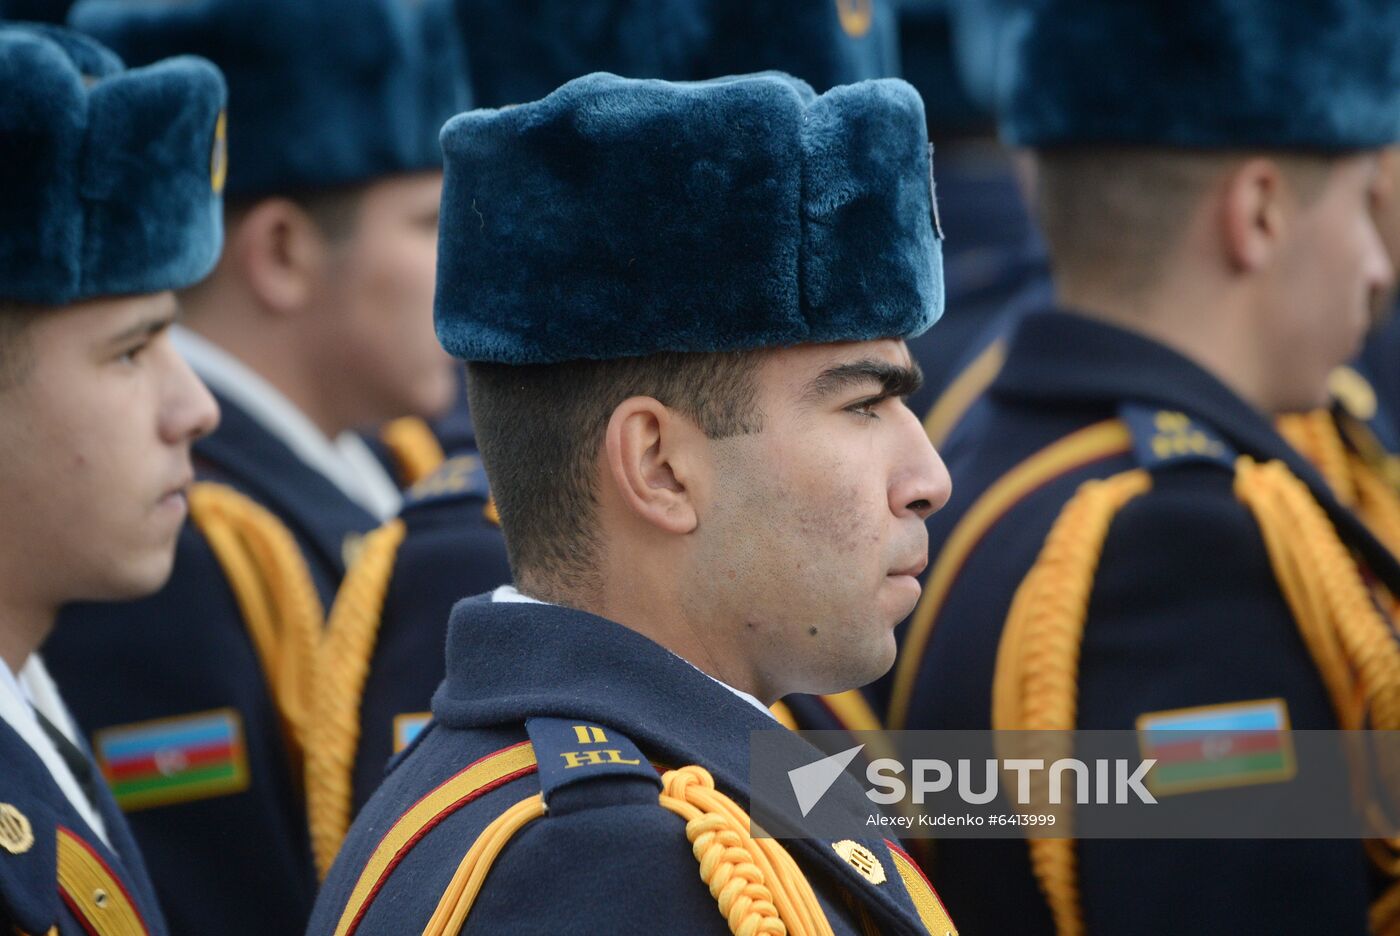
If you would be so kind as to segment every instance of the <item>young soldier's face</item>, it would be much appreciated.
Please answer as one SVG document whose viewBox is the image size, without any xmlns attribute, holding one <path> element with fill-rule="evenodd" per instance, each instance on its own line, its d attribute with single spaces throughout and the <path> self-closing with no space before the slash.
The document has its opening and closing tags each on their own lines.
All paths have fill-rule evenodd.
<svg viewBox="0 0 1400 936">
<path fill-rule="evenodd" d="M 354 234 L 334 248 L 335 255 L 328 267 L 324 297 L 327 314 L 337 324 L 327 332 L 324 360 L 342 376 L 340 391 L 345 412 L 367 425 L 406 415 L 437 416 L 451 404 L 456 390 L 456 364 L 436 340 L 433 324 L 433 297 L 435 284 L 439 204 L 442 186 L 441 172 L 428 172 L 382 179 L 368 186 L 360 197 Z"/>
<path fill-rule="evenodd" d="M 1269 305 L 1274 314 L 1260 339 L 1271 344 L 1271 355 L 1284 386 L 1274 395 L 1282 409 L 1305 409 L 1325 404 L 1327 380 L 1330 371 L 1354 357 L 1380 305 L 1387 301 L 1394 284 L 1394 270 L 1378 230 L 1375 208 L 1382 181 L 1375 155 L 1359 155 L 1338 160 L 1318 194 L 1301 202 L 1289 224 L 1290 236 L 1281 249 L 1276 279 L 1277 299 Z"/>
<path fill-rule="evenodd" d="M 217 404 L 173 348 L 167 331 L 177 312 L 174 297 L 168 293 L 89 301 L 42 313 L 15 339 L 12 380 L 0 392 L 0 510 L 6 534 L 0 538 L 0 586 L 11 601 L 24 592 L 28 599 L 43 602 L 132 598 L 158 590 L 170 573 L 177 534 L 186 515 L 185 490 L 191 480 L 190 443 L 211 431 L 218 421 Z"/>
<path fill-rule="evenodd" d="M 740 632 L 752 659 L 768 661 L 766 672 L 772 693 L 840 691 L 862 685 L 882 675 L 895 660 L 894 626 L 913 610 L 921 591 L 916 577 L 927 565 L 926 517 L 947 502 L 951 479 L 917 419 L 901 399 L 916 387 L 919 379 L 903 341 L 885 341 L 801 346 L 766 354 L 759 366 L 758 408 L 762 413 L 762 431 L 716 442 L 715 500 L 700 523 L 701 590 L 725 619 L 743 623 Z"/>
</svg>

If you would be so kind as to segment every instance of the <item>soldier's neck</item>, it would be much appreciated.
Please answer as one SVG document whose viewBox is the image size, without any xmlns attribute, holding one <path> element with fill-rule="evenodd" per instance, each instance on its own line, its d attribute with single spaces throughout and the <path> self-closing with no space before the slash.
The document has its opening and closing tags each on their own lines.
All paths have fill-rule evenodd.
<svg viewBox="0 0 1400 936">
<path fill-rule="evenodd" d="M 16 675 L 23 669 L 32 654 L 36 652 L 52 631 L 57 610 L 0 599 L 0 659 Z"/>
<path fill-rule="evenodd" d="M 1269 389 L 1269 362 L 1259 359 L 1260 344 L 1247 304 L 1249 297 L 1226 290 L 1217 291 L 1185 289 L 1179 292 L 1147 292 L 1135 296 L 1078 284 L 1057 284 L 1057 303 L 1064 308 L 1147 337 L 1173 350 L 1197 364 L 1257 410 L 1269 415 L 1274 408 Z"/>
</svg>

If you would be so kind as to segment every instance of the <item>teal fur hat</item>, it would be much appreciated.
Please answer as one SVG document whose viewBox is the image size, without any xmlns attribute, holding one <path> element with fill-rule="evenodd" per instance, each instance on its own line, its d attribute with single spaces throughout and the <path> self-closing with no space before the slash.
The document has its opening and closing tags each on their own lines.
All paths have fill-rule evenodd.
<svg viewBox="0 0 1400 936">
<path fill-rule="evenodd" d="M 820 89 L 898 74 L 893 0 L 456 0 L 469 54 L 472 84 L 480 105 L 494 107 L 539 100 L 567 81 L 592 72 L 606 71 L 629 77 L 686 81 L 767 70 L 785 71 Z"/>
<path fill-rule="evenodd" d="M 1383 147 L 1400 139 L 1400 1 L 1384 0 L 1026 0 L 1011 26 L 1002 131 L 1011 143 L 1037 147 L 1089 144 L 1342 151 Z"/>
<path fill-rule="evenodd" d="M 144 0 L 80 0 L 70 14 L 70 24 L 111 46 L 129 62 L 143 62 L 178 53 L 200 54 L 219 64 L 229 83 L 230 196 L 253 197 L 358 184 L 392 174 L 441 167 L 438 132 L 447 118 L 471 105 L 465 58 L 451 0 L 187 0 L 173 3 Z"/>
<path fill-rule="evenodd" d="M 212 270 L 222 247 L 221 191 L 226 163 L 224 128 L 225 84 L 217 68 L 200 58 L 182 57 L 127 71 L 117 56 L 88 38 L 55 26 L 0 24 L 0 257 L 0 300 L 58 306 L 101 296 L 148 293 L 191 286 Z"/>
<path fill-rule="evenodd" d="M 572 81 L 538 103 L 462 114 L 443 128 L 446 174 L 440 229 L 436 317 L 439 340 L 463 360 L 522 364 L 638 356 L 667 351 L 704 352 L 917 335 L 939 318 L 943 303 L 941 251 L 933 215 L 931 165 L 922 102 L 912 87 L 894 78 L 838 87 L 819 97 L 803 82 L 775 72 L 694 83 L 625 79 L 601 72 Z"/>
</svg>

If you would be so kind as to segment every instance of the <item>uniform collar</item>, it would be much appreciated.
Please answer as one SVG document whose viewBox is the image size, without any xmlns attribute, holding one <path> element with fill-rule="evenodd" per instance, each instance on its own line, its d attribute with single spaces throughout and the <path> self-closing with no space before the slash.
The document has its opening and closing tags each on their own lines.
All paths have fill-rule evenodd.
<svg viewBox="0 0 1400 936">
<path fill-rule="evenodd" d="M 700 673 L 768 717 L 773 718 L 771 711 L 761 701 L 751 694 L 738 689 L 711 675 L 688 661 L 684 661 Z M 512 585 L 503 585 L 496 588 L 491 594 L 491 602 L 496 603 L 514 603 L 544 605 L 545 603 L 525 595 Z"/>
<path fill-rule="evenodd" d="M 616 728 L 656 762 L 675 767 L 698 763 L 712 773 L 719 787 L 751 810 L 748 755 L 752 731 L 774 731 L 776 722 L 679 657 L 628 627 L 581 611 L 537 603 L 493 602 L 489 594 L 459 602 L 449 622 L 446 678 L 435 694 L 432 705 L 435 720 L 447 728 L 471 730 L 516 725 L 535 717 L 574 718 Z M 861 890 L 883 909 L 892 931 L 900 929 L 894 920 L 908 922 L 914 912 L 897 887 L 871 887 L 826 842 L 794 838 L 787 842 L 848 888 Z M 823 799 L 823 808 L 844 809 L 852 826 L 864 823 L 871 807 L 856 779 L 844 773 Z M 882 842 L 868 839 L 864 843 L 889 865 Z M 825 755 L 811 747 L 812 762 Z"/>
<path fill-rule="evenodd" d="M 1172 349 L 1141 334 L 1065 310 L 1047 310 L 1023 316 L 1010 336 L 1005 364 L 989 391 L 994 399 L 1037 406 L 1100 407 L 1111 413 L 1126 402 L 1179 410 L 1217 431 L 1239 453 L 1260 461 L 1279 460 L 1304 482 L 1348 545 L 1358 550 L 1370 568 L 1394 591 L 1400 588 L 1400 565 L 1351 511 L 1341 505 L 1316 469 L 1278 434 L 1271 421 L 1199 365 Z"/>
<path fill-rule="evenodd" d="M 377 518 L 347 496 L 325 476 L 311 468 L 237 405 L 215 390 L 223 414 L 217 432 L 194 443 L 196 470 L 202 479 L 226 482 L 268 507 L 315 549 L 322 567 L 336 580 L 344 573 L 344 544 L 347 534 L 367 532 L 379 524 Z"/>
</svg>

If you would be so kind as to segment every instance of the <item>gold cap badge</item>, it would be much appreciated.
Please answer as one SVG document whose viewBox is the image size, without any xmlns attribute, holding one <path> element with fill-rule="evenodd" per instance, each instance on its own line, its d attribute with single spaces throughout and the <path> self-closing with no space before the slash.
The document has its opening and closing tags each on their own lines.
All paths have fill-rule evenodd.
<svg viewBox="0 0 1400 936">
<path fill-rule="evenodd" d="M 227 119 L 225 111 L 220 111 L 216 124 L 210 162 L 211 183 L 214 194 L 221 194 L 225 185 L 228 165 L 227 142 Z"/>
<path fill-rule="evenodd" d="M 850 38 L 859 39 L 866 35 L 871 27 L 874 13 L 873 6 L 873 0 L 835 0 L 842 28 Z"/>
</svg>

